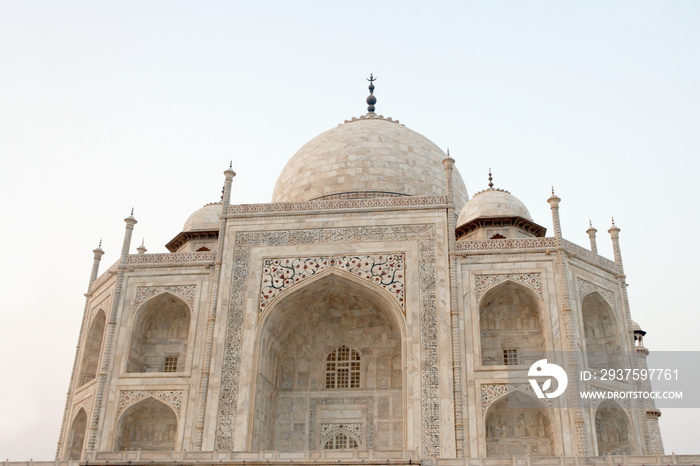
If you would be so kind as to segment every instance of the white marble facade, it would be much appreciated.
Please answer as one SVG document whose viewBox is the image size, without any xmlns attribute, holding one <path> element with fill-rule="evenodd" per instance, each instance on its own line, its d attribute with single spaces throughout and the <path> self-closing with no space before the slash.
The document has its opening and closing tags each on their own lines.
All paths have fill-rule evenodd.
<svg viewBox="0 0 700 466">
<path fill-rule="evenodd" d="M 292 158 L 277 182 L 273 204 L 231 205 L 232 170 L 226 170 L 224 198 L 192 214 L 165 254 L 129 254 L 129 242 L 136 220 L 127 217 L 123 258 L 98 277 L 101 250 L 97 249 L 57 456 L 59 460 L 124 458 L 119 451 L 287 452 L 299 459 L 313 458 L 315 450 L 344 450 L 352 458 L 424 459 L 529 456 L 594 456 L 608 454 L 659 454 L 663 453 L 655 406 L 609 402 L 588 406 L 571 389 L 558 399 L 538 400 L 528 382 L 527 369 L 545 354 L 557 354 L 570 375 L 591 368 L 644 364 L 645 348 L 635 345 L 619 253 L 613 261 L 563 239 L 558 224 L 558 197 L 550 198 L 555 232 L 549 237 L 514 195 L 491 186 L 468 201 L 465 187 L 450 158 L 424 137 L 394 121 L 370 113 L 314 138 Z M 610 390 L 604 383 L 575 383 L 573 389 Z"/>
</svg>

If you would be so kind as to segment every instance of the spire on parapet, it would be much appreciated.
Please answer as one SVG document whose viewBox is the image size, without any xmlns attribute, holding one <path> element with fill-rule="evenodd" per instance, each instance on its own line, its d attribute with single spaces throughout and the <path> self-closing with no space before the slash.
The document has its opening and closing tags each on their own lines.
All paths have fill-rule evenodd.
<svg viewBox="0 0 700 466">
<path fill-rule="evenodd" d="M 494 184 L 493 185 L 493 180 L 491 168 L 489 166 L 489 172 L 488 176 L 489 184 L 488 183 L 489 188 L 493 188 Z"/>
</svg>

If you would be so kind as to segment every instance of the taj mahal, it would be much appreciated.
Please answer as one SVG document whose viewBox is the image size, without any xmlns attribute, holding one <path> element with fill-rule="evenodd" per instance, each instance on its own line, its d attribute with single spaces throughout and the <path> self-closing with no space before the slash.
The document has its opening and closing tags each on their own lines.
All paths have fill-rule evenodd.
<svg viewBox="0 0 700 466">
<path fill-rule="evenodd" d="M 125 219 L 124 242 L 117 262 L 101 268 L 102 248 L 95 249 L 79 339 L 57 451 L 57 462 L 89 464 L 335 464 L 516 465 L 613 464 L 668 464 L 658 422 L 661 413 L 652 400 L 584 400 L 580 393 L 652 389 L 648 380 L 580 380 L 581 371 L 646 367 L 645 331 L 635 322 L 628 302 L 619 228 L 613 223 L 603 235 L 590 225 L 586 247 L 566 241 L 560 225 L 560 199 L 553 190 L 547 201 L 552 219 L 533 219 L 526 205 L 498 182 L 498 173 L 483 174 L 484 185 L 466 187 L 453 158 L 421 134 L 376 111 L 375 85 L 371 76 L 366 111 L 311 139 L 291 157 L 278 179 L 269 204 L 236 204 L 235 165 L 223 171 L 223 186 L 212 186 L 210 202 L 184 218 L 182 230 L 162 239 L 170 253 L 149 254 L 143 245 L 134 248 L 131 235 L 138 226 L 133 213 Z M 560 367 L 568 386 L 557 378 L 561 393 L 555 397 L 540 396 L 550 383 L 534 383 L 532 372 L 543 360 Z M 611 241 L 615 257 L 600 256 L 597 241 Z"/>
</svg>

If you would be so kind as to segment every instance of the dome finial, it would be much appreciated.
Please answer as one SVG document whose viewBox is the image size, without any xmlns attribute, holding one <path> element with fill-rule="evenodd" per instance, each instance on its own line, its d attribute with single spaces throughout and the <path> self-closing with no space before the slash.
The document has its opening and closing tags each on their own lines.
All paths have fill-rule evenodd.
<svg viewBox="0 0 700 466">
<path fill-rule="evenodd" d="M 489 168 L 489 175 L 488 177 L 489 181 L 489 185 L 488 183 L 489 188 L 493 188 L 494 185 L 492 181 L 493 180 L 492 175 L 491 168 Z"/>
<path fill-rule="evenodd" d="M 373 83 L 376 79 L 371 72 L 369 79 L 368 77 L 367 79 L 370 83 L 368 87 L 370 94 L 365 101 L 368 105 L 368 112 L 373 114 L 375 111 L 375 105 L 377 101 L 376 97 L 374 97 L 373 92 L 375 87 Z"/>
</svg>

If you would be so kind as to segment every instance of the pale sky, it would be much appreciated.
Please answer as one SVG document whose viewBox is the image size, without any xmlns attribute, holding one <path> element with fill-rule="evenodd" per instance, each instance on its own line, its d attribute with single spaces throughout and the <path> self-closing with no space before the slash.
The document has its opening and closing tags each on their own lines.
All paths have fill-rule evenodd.
<svg viewBox="0 0 700 466">
<path fill-rule="evenodd" d="M 697 285 L 700 251 L 692 241 L 699 232 L 700 162 L 700 2 L 694 1 L 329 1 L 58 1 L 6 0 L 0 3 L 0 200 L 3 216 L 0 240 L 7 249 L 0 270 L 3 299 L 0 314 L 0 460 L 53 460 L 83 311 L 94 247 L 103 239 L 103 271 L 116 261 L 121 246 L 124 221 L 133 205 L 137 220 L 132 251 L 144 239 L 149 252 L 162 252 L 193 210 L 219 199 L 225 168 L 234 161 L 233 203 L 269 202 L 276 178 L 288 159 L 310 138 L 366 111 L 367 75 L 376 74 L 377 113 L 397 119 L 451 152 L 471 194 L 487 187 L 487 172 L 492 167 L 496 187 L 508 189 L 527 205 L 535 221 L 552 230 L 547 200 L 552 184 L 560 198 L 564 237 L 587 248 L 588 219 L 597 227 L 601 254 L 612 257 L 608 231 L 613 214 L 619 228 L 633 319 L 649 332 L 644 341 L 652 351 L 699 351 Z M 697 409 L 665 409 L 660 421 L 667 453 L 698 453 Z"/>
</svg>

